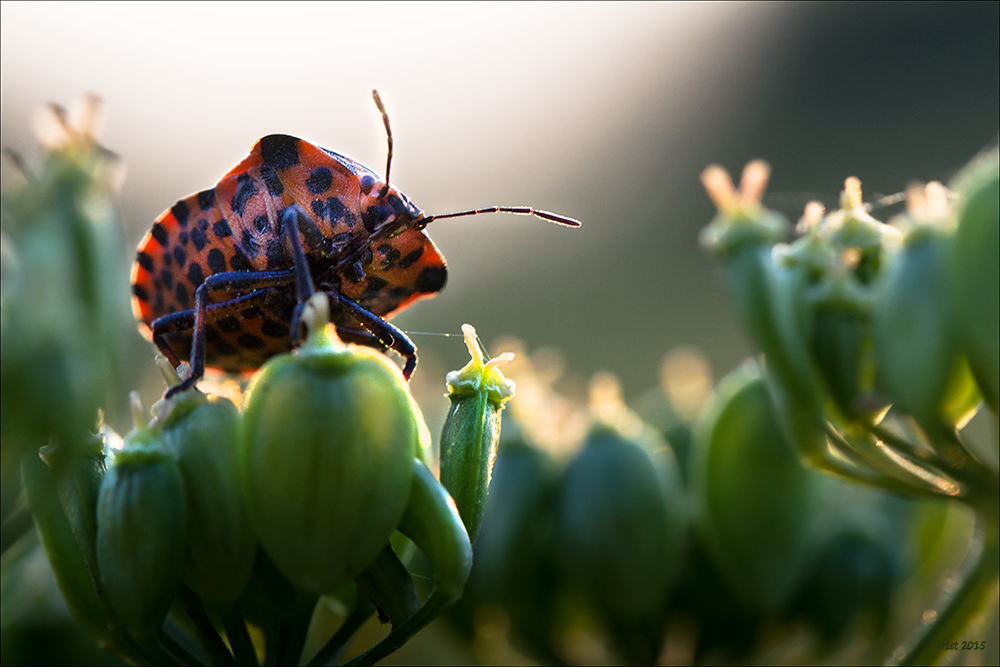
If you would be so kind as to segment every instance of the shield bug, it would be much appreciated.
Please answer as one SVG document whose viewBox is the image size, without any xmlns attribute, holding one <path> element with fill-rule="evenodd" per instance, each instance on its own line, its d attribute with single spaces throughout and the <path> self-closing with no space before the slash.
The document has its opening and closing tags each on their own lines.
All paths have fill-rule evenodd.
<svg viewBox="0 0 1000 667">
<path fill-rule="evenodd" d="M 386 129 L 388 149 L 385 178 L 348 157 L 288 135 L 269 135 L 259 140 L 246 158 L 210 189 L 185 197 L 160 216 L 140 243 L 131 275 L 133 310 L 141 330 L 175 366 L 188 354 L 193 372 L 185 382 L 169 390 L 171 394 L 191 386 L 202 376 L 206 365 L 232 372 L 256 369 L 271 356 L 290 350 L 301 337 L 299 318 L 306 300 L 318 289 L 329 297 L 333 324 L 344 341 L 397 352 L 405 359 L 403 373 L 408 379 L 417 364 L 416 347 L 405 334 L 387 320 L 421 298 L 433 297 L 446 284 L 446 261 L 424 230 L 432 220 L 497 212 L 531 215 L 571 227 L 580 226 L 577 220 L 528 207 L 496 206 L 428 216 L 389 183 L 393 143 L 388 117 L 376 90 L 372 92 Z"/>
</svg>

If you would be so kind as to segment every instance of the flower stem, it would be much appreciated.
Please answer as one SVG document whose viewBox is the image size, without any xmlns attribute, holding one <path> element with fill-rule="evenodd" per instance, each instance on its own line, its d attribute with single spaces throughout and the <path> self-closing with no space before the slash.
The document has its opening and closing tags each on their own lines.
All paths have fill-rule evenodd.
<svg viewBox="0 0 1000 667">
<path fill-rule="evenodd" d="M 1000 530 L 996 522 L 985 518 L 980 513 L 977 517 L 977 535 L 967 556 L 961 585 L 951 598 L 943 600 L 925 615 L 933 614 L 934 620 L 916 637 L 911 639 L 911 646 L 901 646 L 893 655 L 890 664 L 907 665 L 936 664 L 949 645 L 953 643 L 986 602 L 991 598 L 1000 574 Z"/>
</svg>

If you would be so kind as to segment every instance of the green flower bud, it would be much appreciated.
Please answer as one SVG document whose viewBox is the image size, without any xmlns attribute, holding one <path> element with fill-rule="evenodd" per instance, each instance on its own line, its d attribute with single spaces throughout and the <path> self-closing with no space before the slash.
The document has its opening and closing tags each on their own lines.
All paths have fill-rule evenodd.
<svg viewBox="0 0 1000 667">
<path fill-rule="evenodd" d="M 766 385 L 755 363 L 747 363 L 722 380 L 696 432 L 692 477 L 695 498 L 699 504 L 698 528 L 706 549 L 735 596 L 750 611 L 768 612 L 777 610 L 794 594 L 804 575 L 810 549 L 810 520 L 814 497 L 812 487 L 815 481 L 812 473 L 804 468 L 779 427 Z"/>
<path fill-rule="evenodd" d="M 788 229 L 788 221 L 782 216 L 759 205 L 770 175 L 770 167 L 762 161 L 755 161 L 747 164 L 742 176 L 739 191 L 735 189 L 728 173 L 719 166 L 711 166 L 705 169 L 701 177 L 706 190 L 719 210 L 719 215 L 701 233 L 701 243 L 704 248 L 720 257 L 729 257 L 739 253 L 747 247 L 768 246 L 783 239 Z"/>
<path fill-rule="evenodd" d="M 778 422 L 786 437 L 802 455 L 811 460 L 821 460 L 826 452 L 825 418 L 823 410 L 826 399 L 809 343 L 813 338 L 814 323 L 806 306 L 804 294 L 808 284 L 808 273 L 806 267 L 796 265 L 787 258 L 787 246 L 777 246 L 770 261 L 761 262 L 758 290 L 763 293 L 754 299 L 753 321 L 757 324 L 756 339 L 763 353 L 768 385 Z"/>
<path fill-rule="evenodd" d="M 256 374 L 245 396 L 244 425 L 240 445 L 241 479 L 245 501 L 258 539 L 279 570 L 296 586 L 315 593 L 330 593 L 357 577 L 372 562 L 399 523 L 407 504 L 413 473 L 413 458 L 419 454 L 420 430 L 402 374 L 385 356 L 367 348 L 342 345 L 331 328 L 317 326 L 299 353 L 276 356 Z"/>
<path fill-rule="evenodd" d="M 958 227 L 956 232 L 952 262 L 955 277 L 952 296 L 957 327 L 963 348 L 983 395 L 995 415 L 1000 411 L 1000 184 L 1000 165 L 1000 152 L 994 149 L 974 159 L 956 179 L 952 187 L 958 196 Z"/>
<path fill-rule="evenodd" d="M 2 199 L 3 251 L 3 278 L 0 347 L 0 406 L 4 471 L 17 470 L 16 459 L 22 453 L 32 454 L 55 438 L 57 444 L 73 446 L 85 440 L 100 407 L 122 374 L 121 355 L 127 333 L 133 326 L 127 310 L 127 270 L 121 245 L 121 223 L 113 204 L 113 155 L 96 144 L 92 123 L 69 124 L 64 111 L 52 105 L 50 117 L 57 138 L 49 137 L 46 154 L 38 169 L 19 190 Z M 89 97 L 85 111 L 90 118 L 97 114 L 97 100 Z"/>
<path fill-rule="evenodd" d="M 556 552 L 563 571 L 603 610 L 615 618 L 637 619 L 653 613 L 664 601 L 679 572 L 686 539 L 687 511 L 680 486 L 680 476 L 667 445 L 660 440 L 656 453 L 662 465 L 656 465 L 645 447 L 608 426 L 601 425 L 593 429 L 581 451 L 564 472 L 557 503 L 555 530 Z"/>
<path fill-rule="evenodd" d="M 924 225 L 910 229 L 899 252 L 890 256 L 884 275 L 876 293 L 876 301 L 872 311 L 872 322 L 878 368 L 878 384 L 894 404 L 928 426 L 944 420 L 954 427 L 956 418 L 964 420 L 977 401 L 963 410 L 962 404 L 969 402 L 955 395 L 970 395 L 968 383 L 961 383 L 962 364 L 958 356 L 957 333 L 950 303 L 948 264 L 952 240 L 950 231 L 940 226 Z"/>
<path fill-rule="evenodd" d="M 743 322 L 756 345 L 764 353 L 772 391 L 782 426 L 788 437 L 805 456 L 814 459 L 823 458 L 826 449 L 822 411 L 824 399 L 808 346 L 811 335 L 811 322 L 802 306 L 803 294 L 807 286 L 811 265 L 821 261 L 827 252 L 815 237 L 805 239 L 796 246 L 776 245 L 787 233 L 788 223 L 783 217 L 759 205 L 770 172 L 764 163 L 755 162 L 746 166 L 738 193 L 733 187 L 728 175 L 719 167 L 709 167 L 701 176 L 720 213 L 702 233 L 702 246 L 723 259 L 727 286 Z"/>
<path fill-rule="evenodd" d="M 451 406 L 441 435 L 441 482 L 453 497 L 468 531 L 471 541 L 475 543 L 483 518 L 501 425 L 500 415 L 506 402 L 514 395 L 514 382 L 505 378 L 497 366 L 514 358 L 509 352 L 485 363 L 473 326 L 465 324 L 462 328 L 472 361 L 459 371 L 449 373 L 446 378 Z"/>
<path fill-rule="evenodd" d="M 181 578 L 195 593 L 208 602 L 230 601 L 238 598 L 250 576 L 256 551 L 256 542 L 244 504 L 239 482 L 238 442 L 241 417 L 239 411 L 229 400 L 207 396 L 193 389 L 173 397 L 161 413 L 162 435 L 165 446 L 175 454 L 184 479 L 189 517 L 187 547 Z"/>
<path fill-rule="evenodd" d="M 144 637 L 158 628 L 169 610 L 179 579 L 186 547 L 188 511 L 183 478 L 174 455 L 165 449 L 158 435 L 150 429 L 138 427 L 127 437 L 125 448 L 116 455 L 114 463 L 102 480 L 97 511 L 97 560 L 104 593 L 119 622 L 137 638 Z"/>
</svg>

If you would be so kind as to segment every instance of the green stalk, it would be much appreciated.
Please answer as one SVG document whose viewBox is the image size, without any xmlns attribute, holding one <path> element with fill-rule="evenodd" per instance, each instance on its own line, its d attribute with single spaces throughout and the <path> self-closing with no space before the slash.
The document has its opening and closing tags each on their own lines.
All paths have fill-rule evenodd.
<svg viewBox="0 0 1000 667">
<path fill-rule="evenodd" d="M 953 596 L 937 605 L 935 620 L 914 638 L 911 645 L 895 653 L 889 664 L 908 665 L 928 665 L 940 662 L 945 652 L 944 647 L 956 640 L 976 614 L 980 612 L 983 606 L 991 597 L 1000 576 L 1000 529 L 995 520 L 991 521 L 979 514 L 976 519 L 981 524 L 977 531 L 978 535 L 970 549 L 961 586 Z"/>
<path fill-rule="evenodd" d="M 202 646 L 210 656 L 215 665 L 231 665 L 235 664 L 234 658 L 219 635 L 207 614 L 200 598 L 189 588 L 183 584 L 179 584 L 177 593 L 177 597 L 194 626 Z"/>
<path fill-rule="evenodd" d="M 361 593 L 358 597 L 356 605 L 332 637 L 317 653 L 308 663 L 309 667 L 317 667 L 335 662 L 343 652 L 357 631 L 374 613 L 375 608 Z"/>
<path fill-rule="evenodd" d="M 220 616 L 232 651 L 237 664 L 255 667 L 259 665 L 257 653 L 250 636 L 245 622 L 235 605 L 228 604 L 219 609 Z"/>
</svg>

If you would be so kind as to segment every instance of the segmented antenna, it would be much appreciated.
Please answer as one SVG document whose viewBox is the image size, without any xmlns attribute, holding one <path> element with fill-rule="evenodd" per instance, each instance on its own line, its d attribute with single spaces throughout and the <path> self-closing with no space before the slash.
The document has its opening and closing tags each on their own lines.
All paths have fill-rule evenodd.
<svg viewBox="0 0 1000 667">
<path fill-rule="evenodd" d="M 390 180 L 390 171 L 393 154 L 393 140 L 389 118 L 379 94 L 378 91 L 373 89 L 372 94 L 377 107 L 381 114 L 386 132 L 388 149 L 385 176 L 385 183 L 379 197 L 385 196 L 388 191 Z"/>
<path fill-rule="evenodd" d="M 524 206 L 494 206 L 444 214 L 426 216 L 419 221 L 420 229 L 433 220 L 469 216 L 488 213 L 508 213 L 520 215 L 530 215 L 545 220 L 570 227 L 580 227 L 580 222 L 572 218 L 565 216 Z M 388 192 L 390 180 L 390 171 L 393 154 L 393 140 L 389 118 L 379 94 L 376 89 L 371 92 L 376 105 L 382 116 L 387 136 L 388 153 L 385 174 L 385 183 L 380 193 L 380 197 L 385 196 Z"/>
<path fill-rule="evenodd" d="M 520 215 L 530 215 L 545 220 L 570 227 L 580 227 L 582 223 L 572 218 L 542 210 L 538 210 L 524 206 L 493 206 L 489 207 L 443 214 L 437 214 L 424 217 L 420 221 L 421 225 L 425 225 L 434 220 L 475 215 L 489 213 L 508 213 Z"/>
</svg>

